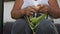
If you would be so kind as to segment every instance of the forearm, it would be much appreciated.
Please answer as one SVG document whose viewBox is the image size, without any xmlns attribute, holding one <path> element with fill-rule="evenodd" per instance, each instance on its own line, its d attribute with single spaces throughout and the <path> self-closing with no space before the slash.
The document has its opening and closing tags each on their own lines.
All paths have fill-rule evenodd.
<svg viewBox="0 0 60 34">
<path fill-rule="evenodd" d="M 11 17 L 14 19 L 18 19 L 24 16 L 24 14 L 23 10 L 16 10 L 11 12 Z"/>
<path fill-rule="evenodd" d="M 56 18 L 60 18 L 60 9 L 58 8 L 50 8 L 52 9 L 48 12 L 52 17 Z"/>
<path fill-rule="evenodd" d="M 24 2 L 23 0 L 15 0 L 15 3 L 11 12 L 11 16 L 13 19 L 17 19 L 21 17 L 22 17 L 23 14 L 22 13 L 23 9 L 22 11 L 21 8 Z"/>
<path fill-rule="evenodd" d="M 48 12 L 52 17 L 56 18 L 60 18 L 60 13 L 59 6 L 57 2 L 57 0 L 50 0 L 48 1 L 50 6 L 51 6 L 49 11 Z"/>
</svg>

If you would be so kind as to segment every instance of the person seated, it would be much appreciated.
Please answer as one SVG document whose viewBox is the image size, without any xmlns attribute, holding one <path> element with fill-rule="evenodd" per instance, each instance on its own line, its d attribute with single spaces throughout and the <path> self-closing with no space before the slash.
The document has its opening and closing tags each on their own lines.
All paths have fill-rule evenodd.
<svg viewBox="0 0 60 34">
<path fill-rule="evenodd" d="M 33 34 L 31 29 L 28 23 L 24 18 L 25 15 L 29 16 L 34 15 L 32 14 L 36 12 L 39 11 L 37 12 L 48 14 L 55 18 L 59 18 L 60 17 L 60 13 L 58 3 L 57 5 L 57 0 L 15 0 L 15 3 L 13 8 L 11 12 L 11 16 L 13 19 L 17 19 L 16 20 L 13 24 L 12 31 L 11 29 L 11 34 Z M 53 22 L 47 19 L 42 19 L 41 22 L 40 20 L 38 25 L 34 30 L 35 34 L 58 34 L 58 32 L 54 24 L 55 23 L 51 23 Z M 38 2 L 38 5 L 36 6 L 40 6 L 38 10 L 35 8 L 34 3 L 34 2 Z"/>
</svg>

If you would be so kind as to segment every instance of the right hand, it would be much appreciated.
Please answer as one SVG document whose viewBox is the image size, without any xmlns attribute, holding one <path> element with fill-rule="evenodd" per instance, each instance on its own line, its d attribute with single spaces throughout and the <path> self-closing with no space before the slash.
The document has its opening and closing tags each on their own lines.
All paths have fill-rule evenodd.
<svg viewBox="0 0 60 34">
<path fill-rule="evenodd" d="M 36 11 L 34 6 L 29 6 L 24 9 L 25 13 L 25 15 L 30 16 L 32 16 Z"/>
</svg>

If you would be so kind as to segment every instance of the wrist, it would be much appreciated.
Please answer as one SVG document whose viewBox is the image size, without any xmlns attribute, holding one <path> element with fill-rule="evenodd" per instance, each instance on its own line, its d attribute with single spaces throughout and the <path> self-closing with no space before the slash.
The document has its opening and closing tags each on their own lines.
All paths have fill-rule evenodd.
<svg viewBox="0 0 60 34">
<path fill-rule="evenodd" d="M 21 14 L 19 15 L 24 16 L 25 14 L 25 12 L 22 8 L 20 11 Z"/>
</svg>

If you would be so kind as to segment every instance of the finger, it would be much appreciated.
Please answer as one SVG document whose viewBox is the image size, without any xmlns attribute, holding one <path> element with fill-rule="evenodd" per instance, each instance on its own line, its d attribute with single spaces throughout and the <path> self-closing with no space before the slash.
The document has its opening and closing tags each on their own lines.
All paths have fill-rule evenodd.
<svg viewBox="0 0 60 34">
<path fill-rule="evenodd" d="M 29 6 L 28 9 L 28 11 L 35 12 L 36 12 L 36 10 Z"/>
<path fill-rule="evenodd" d="M 29 9 L 34 9 L 34 6 L 30 6 L 26 9 L 31 10 Z"/>
<path fill-rule="evenodd" d="M 33 15 L 33 12 L 29 11 L 28 12 L 27 10 L 26 15 L 29 16 Z"/>
<path fill-rule="evenodd" d="M 48 11 L 48 7 L 46 6 L 45 6 L 39 10 L 47 9 Z"/>
<path fill-rule="evenodd" d="M 48 10 L 44 8 L 45 9 L 40 10 L 40 12 L 45 13 L 47 13 Z"/>
<path fill-rule="evenodd" d="M 30 13 L 31 12 L 35 13 L 37 11 L 33 9 L 30 9 Z"/>
<path fill-rule="evenodd" d="M 32 14 L 36 11 L 30 7 L 27 7 L 27 10 L 26 15 L 29 15 L 31 11 L 31 15 Z"/>
<path fill-rule="evenodd" d="M 26 15 L 28 16 L 29 15 L 29 11 L 26 11 Z"/>
<path fill-rule="evenodd" d="M 30 12 L 29 16 L 30 14 L 31 16 L 35 13 L 31 12 Z"/>
<path fill-rule="evenodd" d="M 43 10 L 40 10 L 40 12 L 47 12 L 49 10 L 45 9 L 41 9 Z"/>
<path fill-rule="evenodd" d="M 35 6 L 32 6 L 30 7 L 36 11 Z"/>
<path fill-rule="evenodd" d="M 33 15 L 33 12 L 30 12 L 26 15 L 31 16 Z"/>
</svg>

